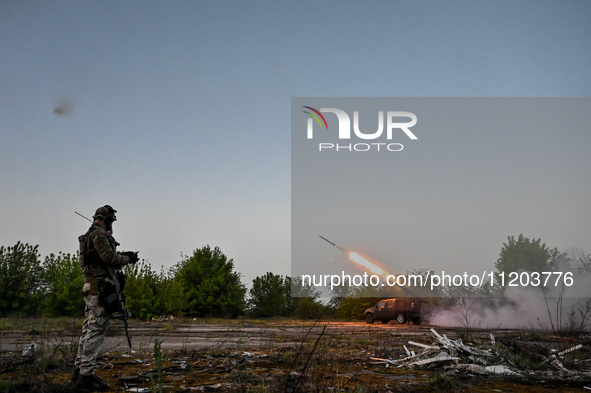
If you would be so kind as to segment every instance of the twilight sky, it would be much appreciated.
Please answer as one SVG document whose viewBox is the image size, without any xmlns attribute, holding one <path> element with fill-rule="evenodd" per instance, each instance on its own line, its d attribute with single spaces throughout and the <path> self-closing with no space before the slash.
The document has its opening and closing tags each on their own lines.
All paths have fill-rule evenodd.
<svg viewBox="0 0 591 393">
<path fill-rule="evenodd" d="M 0 245 L 10 246 L 19 241 L 39 245 L 41 254 L 76 251 L 77 237 L 89 227 L 74 211 L 91 216 L 96 208 L 107 203 L 119 211 L 114 235 L 125 250 L 136 250 L 156 268 L 171 266 L 202 245 L 218 246 L 233 259 L 246 284 L 263 273 L 290 274 L 290 150 L 291 97 L 589 97 L 591 93 L 591 3 L 584 1 L 435 1 L 317 2 L 159 1 L 43 2 L 3 0 L 0 5 Z M 550 247 L 591 251 L 590 208 L 582 203 L 556 231 L 537 231 L 536 226 L 509 225 L 494 236 L 475 228 L 469 232 L 484 235 L 466 245 L 482 252 L 482 260 L 492 265 L 507 235 L 523 233 L 530 237 L 541 237 Z M 590 159 L 578 160 L 576 200 L 590 200 Z M 456 195 L 458 205 L 473 198 L 474 194 Z M 576 147 L 572 154 L 584 154 L 590 145 Z M 427 196 L 436 185 L 420 184 Z M 560 187 L 561 176 L 548 179 Z M 462 224 L 450 218 L 449 228 Z"/>
</svg>

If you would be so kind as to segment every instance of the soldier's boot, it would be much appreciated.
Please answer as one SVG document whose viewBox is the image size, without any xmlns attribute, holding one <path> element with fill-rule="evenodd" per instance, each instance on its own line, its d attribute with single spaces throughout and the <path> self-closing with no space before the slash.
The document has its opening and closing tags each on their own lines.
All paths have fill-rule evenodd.
<svg viewBox="0 0 591 393">
<path fill-rule="evenodd" d="M 73 372 L 70 380 L 70 384 L 72 385 L 76 384 L 77 381 L 80 375 L 80 369 L 77 367 L 76 367 Z"/>
<path fill-rule="evenodd" d="M 108 390 L 110 387 L 110 385 L 102 380 L 99 376 L 93 374 L 91 375 L 80 375 L 75 385 L 77 389 L 88 391 L 97 391 Z"/>
</svg>

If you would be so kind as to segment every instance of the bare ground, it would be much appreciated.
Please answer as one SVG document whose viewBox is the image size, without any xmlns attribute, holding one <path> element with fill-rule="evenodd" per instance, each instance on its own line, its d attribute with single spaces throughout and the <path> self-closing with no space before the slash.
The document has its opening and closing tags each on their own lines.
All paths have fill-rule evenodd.
<svg viewBox="0 0 591 393">
<path fill-rule="evenodd" d="M 200 319 L 144 322 L 131 321 L 132 351 L 128 349 L 121 322 L 113 321 L 101 355 L 98 374 L 111 385 L 110 392 L 159 392 L 193 392 L 204 391 L 227 392 L 412 392 L 416 391 L 507 392 L 581 392 L 591 385 L 591 361 L 588 337 L 556 336 L 542 332 L 507 330 L 468 330 L 444 328 L 427 325 L 367 324 L 363 322 L 340 322 L 328 321 L 310 322 L 275 320 L 206 320 Z M 80 320 L 52 321 L 37 319 L 17 322 L 3 321 L 0 339 L 0 392 L 75 392 L 68 384 L 78 340 Z M 452 340 L 460 339 L 475 348 L 491 348 L 490 333 L 496 338 L 495 350 L 504 355 L 503 360 L 521 375 L 479 375 L 458 367 L 458 361 L 433 363 L 427 367 L 401 367 L 397 360 L 408 356 L 405 348 L 418 351 L 409 341 L 430 345 L 436 340 L 432 329 Z M 584 346 L 560 358 L 565 371 L 544 362 L 550 355 L 580 343 Z M 155 339 L 162 342 L 162 370 L 158 370 L 154 346 Z M 34 342 L 38 345 L 35 357 L 22 357 L 23 346 Z M 392 359 L 391 363 L 375 359 Z"/>
</svg>

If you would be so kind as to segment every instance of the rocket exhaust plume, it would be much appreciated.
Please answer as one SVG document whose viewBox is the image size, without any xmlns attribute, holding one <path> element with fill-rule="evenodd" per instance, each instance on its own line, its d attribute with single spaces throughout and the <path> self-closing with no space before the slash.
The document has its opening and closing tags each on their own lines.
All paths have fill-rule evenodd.
<svg viewBox="0 0 591 393">
<path fill-rule="evenodd" d="M 354 262 L 358 265 L 362 267 L 365 271 L 369 271 L 370 273 L 383 277 L 389 276 L 387 272 L 375 263 L 372 262 L 358 253 L 353 251 L 347 253 L 348 259 Z"/>
<path fill-rule="evenodd" d="M 320 235 L 318 236 L 347 255 L 347 258 L 365 272 L 368 272 L 384 278 L 388 277 L 391 274 L 384 269 L 376 262 L 354 251 L 348 251 Z M 400 288 L 410 296 L 419 300 L 427 302 L 424 299 L 405 286 L 397 286 Z"/>
<path fill-rule="evenodd" d="M 385 277 L 389 274 L 376 263 L 371 261 L 367 258 L 354 251 L 348 251 L 320 235 L 318 236 L 340 250 L 346 254 L 348 259 L 352 262 L 356 264 L 363 270 L 379 276 Z"/>
</svg>

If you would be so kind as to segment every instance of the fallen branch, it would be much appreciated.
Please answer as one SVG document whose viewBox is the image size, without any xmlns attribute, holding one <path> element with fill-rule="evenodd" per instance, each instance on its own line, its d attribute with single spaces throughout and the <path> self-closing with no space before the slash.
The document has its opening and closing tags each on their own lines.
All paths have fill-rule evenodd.
<svg viewBox="0 0 591 393">
<path fill-rule="evenodd" d="M 566 354 L 582 348 L 582 344 L 579 344 L 575 346 L 563 351 L 558 353 L 558 354 L 556 355 L 560 357 Z"/>
<path fill-rule="evenodd" d="M 440 362 L 459 360 L 461 358 L 452 356 L 445 352 L 441 352 L 434 357 L 427 359 L 421 360 L 414 362 L 408 364 L 408 366 L 421 366 L 433 363 Z"/>
<path fill-rule="evenodd" d="M 420 343 L 408 340 L 408 344 L 418 346 L 427 349 L 438 349 L 438 347 L 433 346 Z"/>
</svg>

